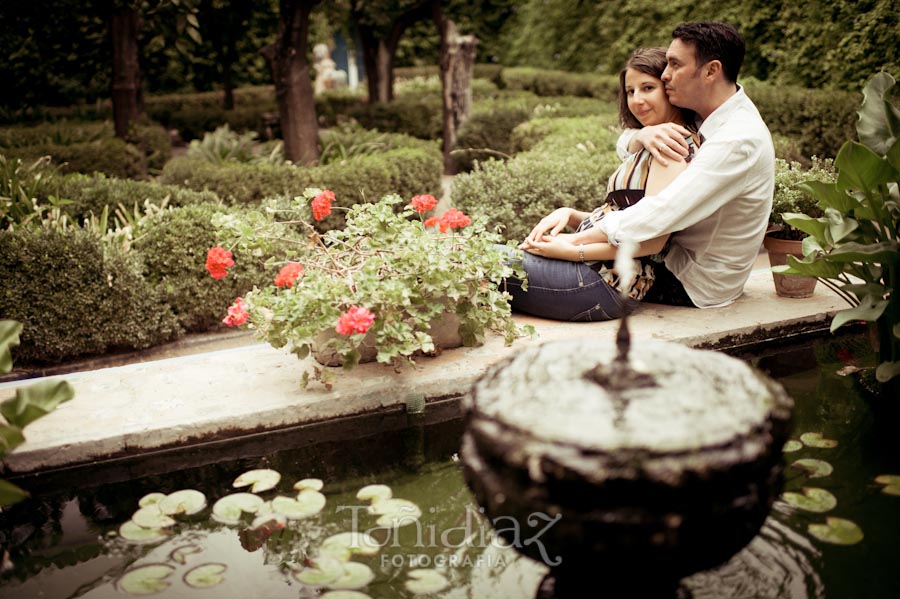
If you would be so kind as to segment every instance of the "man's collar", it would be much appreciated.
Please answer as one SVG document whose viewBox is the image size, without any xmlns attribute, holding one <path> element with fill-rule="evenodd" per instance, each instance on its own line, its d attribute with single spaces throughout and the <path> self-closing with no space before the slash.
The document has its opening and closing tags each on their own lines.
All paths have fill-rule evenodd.
<svg viewBox="0 0 900 599">
<path fill-rule="evenodd" d="M 702 123 L 700 127 L 699 132 L 704 138 L 708 137 L 725 123 L 728 119 L 732 111 L 745 102 L 747 98 L 743 88 L 740 84 L 736 84 L 737 88 L 736 92 L 732 95 L 712 112 Z"/>
</svg>

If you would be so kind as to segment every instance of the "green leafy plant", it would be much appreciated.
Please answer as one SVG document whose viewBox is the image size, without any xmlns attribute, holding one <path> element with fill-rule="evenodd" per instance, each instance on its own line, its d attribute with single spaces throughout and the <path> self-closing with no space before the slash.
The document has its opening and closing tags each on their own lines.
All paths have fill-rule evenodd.
<svg viewBox="0 0 900 599">
<path fill-rule="evenodd" d="M 780 158 L 776 159 L 775 187 L 772 207 L 769 220 L 771 236 L 781 239 L 802 240 L 806 233 L 785 223 L 782 216 L 785 213 L 799 213 L 815 218 L 823 216 L 824 212 L 815 198 L 798 187 L 800 183 L 811 180 L 834 183 L 837 177 L 833 165 L 833 160 L 813 157 L 811 168 L 805 169 L 799 162 L 789 162 Z"/>
<path fill-rule="evenodd" d="M 839 174 L 835 183 L 811 181 L 801 184 L 800 189 L 817 199 L 825 215 L 816 218 L 803 214 L 784 214 L 784 222 L 807 233 L 803 243 L 803 259 L 789 258 L 787 266 L 772 268 L 776 272 L 817 277 L 853 306 L 836 314 L 831 325 L 832 331 L 847 323 L 860 320 L 875 323 L 877 330 L 877 381 L 884 383 L 892 380 L 895 387 L 900 369 L 900 301 L 897 291 L 900 257 L 900 133 L 900 110 L 891 103 L 890 96 L 895 80 L 884 71 L 871 78 L 864 88 L 864 99 L 860 109 L 857 130 L 860 142 L 848 141 L 843 145 L 834 162 Z"/>
<path fill-rule="evenodd" d="M 23 428 L 35 420 L 53 411 L 59 404 L 70 400 L 75 394 L 68 382 L 57 380 L 47 380 L 26 387 L 18 388 L 15 397 L 0 403 L 0 413 L 4 420 L 0 425 L 0 459 L 24 442 Z M 10 349 L 18 344 L 22 325 L 13 320 L 0 320 L 0 374 L 6 374 L 12 370 L 12 358 Z M 0 479 L 0 508 L 19 502 L 28 496 L 27 492 L 6 480 Z"/>
<path fill-rule="evenodd" d="M 238 133 L 231 130 L 226 123 L 211 133 L 206 133 L 201 141 L 195 140 L 191 141 L 188 151 L 188 157 L 201 159 L 212 164 L 220 165 L 227 162 L 280 164 L 284 162 L 284 157 L 281 143 L 270 144 L 259 153 L 254 145 L 258 134 L 254 132 Z"/>
<path fill-rule="evenodd" d="M 273 241 L 291 242 L 291 232 L 299 228 L 309 236 L 293 243 L 289 261 L 275 259 L 284 265 L 273 285 L 252 291 L 229 308 L 226 324 L 250 324 L 274 347 L 289 346 L 300 359 L 319 349 L 337 356 L 346 370 L 356 366 L 364 352 L 374 350 L 374 359 L 398 367 L 413 360 L 415 353 L 434 353 L 437 349 L 431 334 L 433 322 L 446 313 L 456 316 L 463 345 L 481 344 L 488 329 L 503 333 L 508 344 L 531 329 L 520 331 L 511 318 L 508 294 L 502 290 L 502 280 L 515 273 L 496 244 L 500 236 L 485 231 L 483 219 L 473 222 L 461 212 L 452 209 L 441 216 L 423 220 L 425 211 L 433 209 L 437 202 L 432 196 L 418 196 L 405 207 L 399 195 L 387 195 L 376 203 L 358 204 L 348 210 L 345 228 L 320 234 L 308 220 L 310 208 L 316 221 L 330 212 L 334 193 L 309 188 L 302 195 L 286 202 L 271 201 L 263 209 L 240 218 L 223 214 L 212 219 L 225 246 L 247 253 L 271 254 Z M 208 253 L 207 268 L 214 278 L 223 278 L 233 263 L 229 250 L 217 246 Z M 334 378 L 334 372 L 314 366 L 314 377 L 329 386 Z"/>
</svg>

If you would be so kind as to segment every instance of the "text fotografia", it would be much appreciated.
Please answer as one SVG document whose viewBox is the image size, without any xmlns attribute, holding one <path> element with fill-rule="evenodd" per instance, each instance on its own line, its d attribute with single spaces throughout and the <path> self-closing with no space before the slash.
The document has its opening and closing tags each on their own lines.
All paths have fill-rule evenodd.
<svg viewBox="0 0 900 599">
<path fill-rule="evenodd" d="M 550 556 L 540 538 L 561 519 L 561 514 L 551 516 L 542 512 L 532 512 L 526 519 L 524 527 L 519 520 L 509 516 L 501 516 L 486 520 L 479 510 L 466 506 L 464 524 L 439 530 L 436 524 L 424 524 L 410 507 L 408 517 L 397 515 L 394 519 L 395 526 L 391 528 L 376 526 L 364 529 L 360 522 L 360 514 L 369 508 L 364 505 L 340 505 L 335 508 L 336 512 L 351 511 L 351 532 L 360 533 L 358 543 L 372 544 L 382 550 L 387 547 L 409 549 L 411 544 L 407 541 L 401 543 L 398 531 L 403 527 L 405 539 L 410 539 L 411 529 L 415 531 L 412 546 L 418 550 L 429 548 L 436 549 L 456 550 L 473 547 L 480 548 L 511 546 L 518 549 L 534 547 L 539 553 L 544 564 L 550 567 L 557 567 L 563 562 L 559 555 Z M 403 562 L 418 563 L 421 567 L 422 560 L 428 560 L 433 565 L 487 566 L 506 565 L 497 562 L 500 558 L 495 556 L 489 564 L 487 556 L 479 560 L 453 555 L 432 557 L 423 552 L 402 555 L 384 556 L 383 561 L 398 559 Z M 378 531 L 387 531 L 382 542 L 376 539 L 386 533 Z"/>
</svg>

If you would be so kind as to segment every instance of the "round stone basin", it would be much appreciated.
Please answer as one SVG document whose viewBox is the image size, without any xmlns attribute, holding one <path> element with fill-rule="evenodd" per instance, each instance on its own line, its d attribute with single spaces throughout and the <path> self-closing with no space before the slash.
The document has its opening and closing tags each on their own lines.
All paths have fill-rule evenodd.
<svg viewBox="0 0 900 599">
<path fill-rule="evenodd" d="M 569 580 L 602 576 L 605 590 L 610 576 L 623 581 L 624 589 L 650 577 L 675 582 L 686 575 L 719 565 L 749 542 L 757 533 L 781 487 L 783 468 L 780 452 L 789 432 L 792 401 L 779 385 L 740 361 L 722 354 L 659 341 L 643 342 L 631 349 L 627 365 L 616 361 L 616 347 L 607 341 L 553 342 L 525 350 L 492 368 L 473 387 L 463 406 L 466 425 L 461 452 L 465 478 L 500 535 L 529 557 L 546 563 Z M 517 526 L 497 525 L 511 517 Z"/>
</svg>

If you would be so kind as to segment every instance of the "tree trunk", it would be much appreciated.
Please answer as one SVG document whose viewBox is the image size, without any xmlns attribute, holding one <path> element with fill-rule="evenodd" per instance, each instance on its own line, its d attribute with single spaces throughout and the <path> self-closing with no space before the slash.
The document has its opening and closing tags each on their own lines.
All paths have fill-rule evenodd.
<svg viewBox="0 0 900 599">
<path fill-rule="evenodd" d="M 260 50 L 269 61 L 274 79 L 286 159 L 298 164 L 310 164 L 319 158 L 318 141 L 318 129 L 310 67 L 307 59 L 309 19 L 312 8 L 321 0 L 280 0 L 280 17 L 278 38 L 275 43 Z"/>
<path fill-rule="evenodd" d="M 119 6 L 113 9 L 110 25 L 112 45 L 112 70 L 111 93 L 114 120 L 115 136 L 124 139 L 127 135 L 131 122 L 137 119 L 141 114 L 140 89 L 140 74 L 138 44 L 138 35 L 140 28 L 140 17 L 135 5 Z"/>
<path fill-rule="evenodd" d="M 445 174 L 456 174 L 457 166 L 451 153 L 455 146 L 459 129 L 468 118 L 471 112 L 472 98 L 471 85 L 478 39 L 471 35 L 459 35 L 454 22 L 443 15 L 440 4 L 434 6 L 433 18 L 438 28 L 441 40 L 440 55 L 440 71 L 442 86 L 443 143 L 444 170 Z"/>
</svg>

